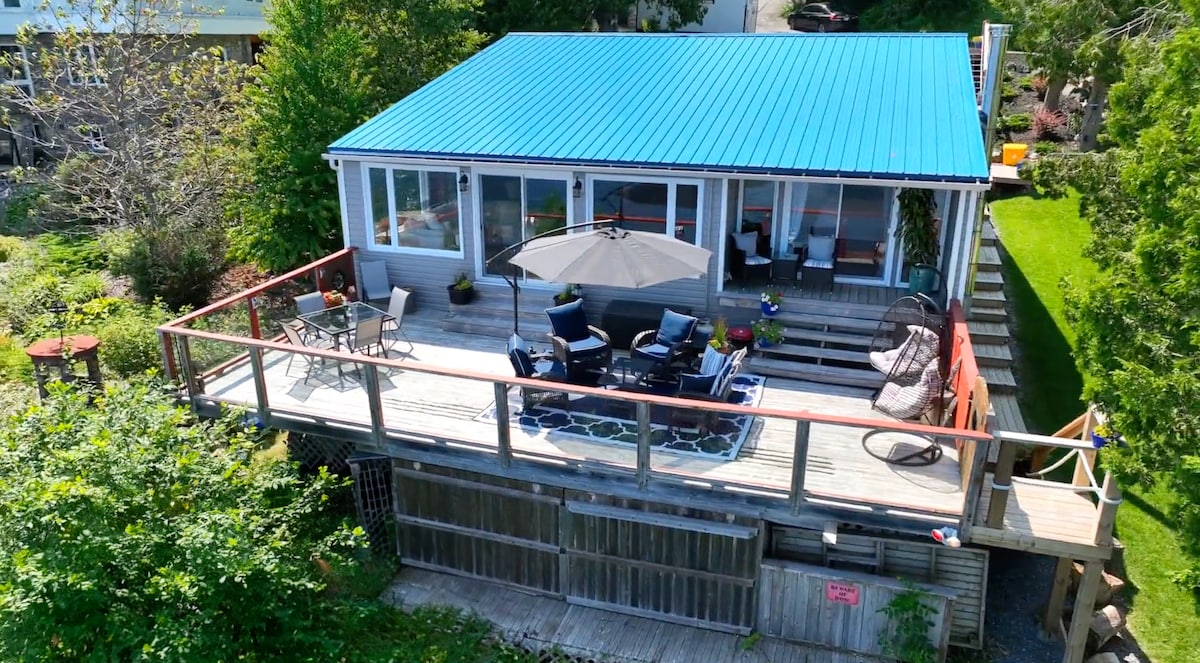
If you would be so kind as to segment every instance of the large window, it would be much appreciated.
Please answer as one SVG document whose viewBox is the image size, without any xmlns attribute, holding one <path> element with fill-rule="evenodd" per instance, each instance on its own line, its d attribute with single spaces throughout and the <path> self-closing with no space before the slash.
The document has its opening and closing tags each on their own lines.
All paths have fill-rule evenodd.
<svg viewBox="0 0 1200 663">
<path fill-rule="evenodd" d="M 699 226 L 701 217 L 699 212 L 700 190 L 699 184 L 669 181 L 634 181 L 595 179 L 591 181 L 591 208 L 593 220 L 612 219 L 625 229 L 668 234 L 696 245 L 701 241 Z"/>
<path fill-rule="evenodd" d="M 885 187 L 813 183 L 793 183 L 790 187 L 788 223 L 786 243 L 794 247 L 805 246 L 812 236 L 835 237 L 835 259 L 839 275 L 874 280 L 884 280 L 890 234 L 892 207 L 895 195 L 894 189 Z"/>
<path fill-rule="evenodd" d="M 4 68 L 4 79 L 0 84 L 9 85 L 21 90 L 28 97 L 33 97 L 33 84 L 29 69 L 27 53 L 23 46 L 12 44 L 0 44 L 0 55 Z"/>
<path fill-rule="evenodd" d="M 365 175 L 366 208 L 369 212 L 368 221 L 372 247 L 383 247 L 412 252 L 450 252 L 460 255 L 462 243 L 459 209 L 458 174 L 453 170 L 409 169 L 374 166 L 368 166 Z"/>
</svg>

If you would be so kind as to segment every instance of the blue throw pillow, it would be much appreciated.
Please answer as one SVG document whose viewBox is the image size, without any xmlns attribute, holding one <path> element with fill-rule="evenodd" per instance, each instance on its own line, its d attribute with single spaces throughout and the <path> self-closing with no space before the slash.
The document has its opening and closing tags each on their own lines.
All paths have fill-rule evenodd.
<svg viewBox="0 0 1200 663">
<path fill-rule="evenodd" d="M 670 346 L 685 341 L 690 337 L 697 322 L 697 318 L 675 312 L 665 308 L 660 324 L 656 339 L 661 345 Z"/>
<path fill-rule="evenodd" d="M 550 308 L 545 310 L 555 334 L 568 342 L 578 341 L 588 338 L 589 334 L 587 318 L 583 308 L 583 300 L 581 299 L 570 303 Z"/>
<path fill-rule="evenodd" d="M 710 394 L 717 375 L 711 375 L 681 374 L 680 379 L 680 384 L 679 388 L 681 392 Z"/>
</svg>

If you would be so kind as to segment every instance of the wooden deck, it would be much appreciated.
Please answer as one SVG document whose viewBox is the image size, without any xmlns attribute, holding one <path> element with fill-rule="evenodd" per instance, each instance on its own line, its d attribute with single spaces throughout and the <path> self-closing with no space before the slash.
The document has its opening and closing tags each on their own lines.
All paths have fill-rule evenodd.
<svg viewBox="0 0 1200 663">
<path fill-rule="evenodd" d="M 735 635 L 576 605 L 558 599 L 526 593 L 484 581 L 406 567 L 384 595 L 383 599 L 405 609 L 423 606 L 452 606 L 486 619 L 508 640 L 536 653 L 556 651 L 585 658 L 620 663 L 759 663 L 766 660 L 775 663 L 866 663 L 875 659 L 802 646 L 763 636 L 754 646 L 742 649 L 743 638 Z"/>
<path fill-rule="evenodd" d="M 1108 559 L 1111 549 L 1107 546 L 1097 546 L 1096 539 L 1098 512 L 1090 496 L 1062 488 L 1064 484 L 1018 479 L 1013 481 L 1005 510 L 1002 528 L 991 528 L 976 524 L 971 531 L 971 542 L 1056 556 L 1068 556 L 1080 559 Z M 985 523 L 992 491 L 984 490 L 977 510 L 976 523 Z M 990 485 L 993 475 L 987 474 L 984 485 Z"/>
<path fill-rule="evenodd" d="M 954 446 L 944 445 L 945 456 L 933 466 L 910 468 L 886 464 L 865 453 L 860 439 L 865 430 L 814 423 L 810 435 L 805 483 L 806 498 L 815 501 L 829 500 L 869 505 L 881 514 L 916 515 L 929 522 L 956 523 L 963 512 L 963 494 Z M 457 440 L 493 447 L 497 444 L 497 426 L 475 418 L 494 404 L 493 384 L 412 371 L 394 370 L 380 376 L 384 423 L 389 433 L 420 438 Z M 736 460 L 726 461 L 655 450 L 650 457 L 653 471 L 700 489 L 753 491 L 786 499 L 792 475 L 795 429 L 793 421 L 759 418 Z M 289 365 L 290 354 L 269 350 L 263 357 L 270 410 L 312 420 L 371 425 L 366 390 L 351 376 L 340 383 L 333 367 L 322 368 L 304 385 L 305 365 L 302 356 Z M 504 340 L 442 331 L 440 311 L 423 311 L 405 319 L 405 330 L 416 345 L 403 361 L 485 372 L 510 377 L 513 371 L 503 352 Z M 766 381 L 762 407 L 892 421 L 869 407 L 869 391 L 769 377 Z M 513 454 L 580 460 L 626 468 L 636 468 L 636 446 L 511 426 Z M 240 365 L 221 376 L 206 380 L 206 396 L 252 408 L 258 404 L 250 365 Z M 877 441 L 903 448 L 925 442 L 900 433 L 877 436 Z"/>
</svg>

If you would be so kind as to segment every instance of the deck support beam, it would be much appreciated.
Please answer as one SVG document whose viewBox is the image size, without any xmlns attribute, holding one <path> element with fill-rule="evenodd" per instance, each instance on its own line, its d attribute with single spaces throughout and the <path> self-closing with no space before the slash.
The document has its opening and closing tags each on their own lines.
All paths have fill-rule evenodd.
<svg viewBox="0 0 1200 663">
<path fill-rule="evenodd" d="M 254 381 L 257 405 L 257 414 L 261 424 L 265 428 L 270 426 L 271 413 L 268 398 L 268 392 L 263 361 L 263 352 L 261 348 L 247 348 Z"/>
<path fill-rule="evenodd" d="M 1076 594 L 1072 616 L 1062 663 L 1082 663 L 1085 653 L 1086 644 L 1104 564 L 1100 561 L 1093 560 L 1085 563 L 1085 569 Z"/>
<path fill-rule="evenodd" d="M 186 336 L 180 336 L 178 340 L 179 346 L 180 363 L 190 403 L 193 411 L 196 411 L 197 405 L 196 398 L 202 393 L 195 373 L 190 351 L 190 338 Z"/>
<path fill-rule="evenodd" d="M 647 490 L 649 482 L 650 470 L 651 425 L 650 414 L 650 404 L 646 402 L 638 402 L 636 407 L 637 425 L 637 464 L 636 473 L 638 488 L 643 491 Z"/>
<path fill-rule="evenodd" d="M 793 452 L 791 482 L 789 492 L 789 505 L 793 515 L 799 514 L 804 502 L 804 488 L 811 422 L 798 419 L 795 423 L 795 440 Z"/>
<path fill-rule="evenodd" d="M 1073 566 L 1073 560 L 1068 557 L 1059 557 L 1057 563 L 1053 581 L 1042 622 L 1042 629 L 1045 636 L 1056 639 L 1060 636 L 1062 626 L 1062 618 L 1066 594 L 1069 587 L 1071 574 Z"/>
<path fill-rule="evenodd" d="M 497 381 L 494 385 L 495 403 L 495 413 L 497 429 L 497 449 L 501 466 L 506 468 L 510 466 L 512 461 L 512 455 L 511 434 L 509 418 L 508 385 Z"/>
<path fill-rule="evenodd" d="M 992 484 L 985 488 L 991 491 L 988 512 L 986 516 L 986 527 L 999 529 L 1003 528 L 1004 516 L 1012 486 L 1012 477 L 1016 456 L 1016 445 L 1009 441 L 1001 439 Z"/>
</svg>

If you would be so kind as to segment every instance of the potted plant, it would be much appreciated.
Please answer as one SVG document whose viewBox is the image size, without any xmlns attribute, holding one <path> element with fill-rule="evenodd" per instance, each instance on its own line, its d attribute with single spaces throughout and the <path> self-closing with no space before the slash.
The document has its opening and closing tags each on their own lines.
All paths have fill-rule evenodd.
<svg viewBox="0 0 1200 663">
<path fill-rule="evenodd" d="M 752 328 L 756 339 L 760 348 L 768 347 L 782 343 L 784 339 L 784 327 L 780 322 L 768 319 L 761 319 L 752 324 Z"/>
<path fill-rule="evenodd" d="M 712 326 L 712 333 L 707 344 L 722 354 L 728 354 L 731 350 L 728 340 L 728 327 L 726 319 L 722 317 L 716 319 Z"/>
<path fill-rule="evenodd" d="M 553 298 L 555 305 L 561 305 L 573 302 L 581 298 L 581 287 L 577 284 L 566 284 L 561 292 L 555 294 Z"/>
<path fill-rule="evenodd" d="M 760 298 L 762 314 L 767 317 L 772 317 L 777 314 L 780 309 L 782 298 L 782 293 L 777 291 L 773 292 L 761 292 Z"/>
<path fill-rule="evenodd" d="M 901 243 L 906 262 L 909 266 L 908 280 L 910 294 L 923 293 L 931 295 L 936 284 L 936 264 L 939 253 L 937 223 L 935 219 L 936 206 L 932 190 L 924 189 L 903 189 L 898 196 L 900 222 L 894 235 Z"/>
<path fill-rule="evenodd" d="M 1094 428 L 1091 434 L 1092 446 L 1097 449 L 1107 446 L 1110 442 L 1115 442 L 1119 443 L 1123 441 L 1121 435 L 1106 423 L 1101 423 Z"/>
<path fill-rule="evenodd" d="M 461 272 L 456 278 L 454 282 L 447 287 L 451 304 L 460 305 L 464 305 L 470 303 L 473 298 L 474 293 L 473 282 L 465 272 Z"/>
</svg>

